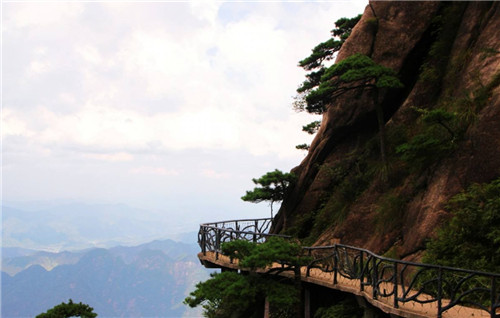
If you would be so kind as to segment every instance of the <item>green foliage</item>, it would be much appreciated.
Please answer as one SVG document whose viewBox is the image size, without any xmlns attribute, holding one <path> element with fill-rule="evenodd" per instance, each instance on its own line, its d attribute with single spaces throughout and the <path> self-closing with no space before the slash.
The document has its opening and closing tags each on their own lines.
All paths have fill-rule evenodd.
<svg viewBox="0 0 500 318">
<path fill-rule="evenodd" d="M 373 179 L 380 167 L 380 163 L 376 154 L 377 148 L 373 149 L 366 149 L 348 154 L 346 154 L 344 159 L 332 166 L 324 165 L 320 168 L 319 175 L 329 181 L 329 190 L 325 191 L 321 199 L 321 205 L 309 214 L 297 217 L 294 227 L 289 230 L 288 234 L 296 235 L 298 238 L 303 239 L 304 244 L 313 244 L 318 237 L 328 228 L 336 224 L 341 224 L 345 219 L 353 202 L 362 194 Z"/>
<path fill-rule="evenodd" d="M 224 254 L 239 259 L 239 265 L 244 268 L 256 269 L 259 268 L 264 268 L 278 261 L 295 267 L 299 267 L 308 263 L 311 260 L 307 257 L 302 256 L 302 246 L 298 243 L 279 237 L 270 237 L 263 243 L 259 244 L 255 244 L 247 241 L 237 240 L 225 243 L 222 246 L 222 250 Z"/>
<path fill-rule="evenodd" d="M 312 49 L 312 54 L 308 57 L 304 59 L 299 62 L 299 66 L 303 67 L 306 70 L 311 70 L 316 68 L 321 67 L 323 62 L 332 59 L 334 53 L 338 51 L 342 45 L 343 41 L 332 38 L 328 40 L 319 44 Z"/>
<path fill-rule="evenodd" d="M 203 305 L 205 317 L 229 317 L 234 313 L 251 313 L 260 299 L 267 298 L 272 308 L 277 312 L 283 311 L 296 305 L 299 301 L 300 291 L 292 285 L 278 281 L 274 276 L 248 275 L 242 275 L 235 272 L 224 272 L 220 274 L 212 274 L 209 280 L 197 284 L 196 289 L 183 302 L 191 307 Z M 239 260 L 239 267 L 253 269 L 264 268 L 278 261 L 288 264 L 287 268 L 278 270 L 282 271 L 287 270 L 300 271 L 300 267 L 310 262 L 310 258 L 302 256 L 302 247 L 297 243 L 278 237 L 271 237 L 264 243 L 258 244 L 243 240 L 230 241 L 222 244 L 223 253 Z"/>
<path fill-rule="evenodd" d="M 324 67 L 319 70 L 314 72 L 312 72 L 306 75 L 306 79 L 302 84 L 297 90 L 298 93 L 306 93 L 313 89 L 319 85 L 321 81 L 321 79 L 326 69 Z"/>
<path fill-rule="evenodd" d="M 326 109 L 326 107 L 330 101 L 331 96 L 335 90 L 335 88 L 331 86 L 325 85 L 321 85 L 308 93 L 305 97 L 305 110 L 312 114 L 322 114 Z"/>
<path fill-rule="evenodd" d="M 323 67 L 323 62 L 332 59 L 335 52 L 339 51 L 342 45 L 349 36 L 354 27 L 360 19 L 361 15 L 351 18 L 342 18 L 336 21 L 335 24 L 336 28 L 331 31 L 332 38 L 319 44 L 312 50 L 312 54 L 308 57 L 300 61 L 298 65 L 307 70 L 312 70 L 318 68 Z"/>
<path fill-rule="evenodd" d="M 370 26 L 375 29 L 378 28 L 378 18 L 374 17 L 373 17 L 366 19 L 366 21 L 364 22 Z"/>
<path fill-rule="evenodd" d="M 422 109 L 414 108 L 415 109 L 423 114 L 422 119 L 423 123 L 431 125 L 434 124 L 438 124 L 448 132 L 453 143 L 456 136 L 456 131 L 452 130 L 451 124 L 453 124 L 457 117 L 456 113 L 452 113 L 448 111 L 443 108 L 438 108 L 431 110 Z"/>
<path fill-rule="evenodd" d="M 362 318 L 363 316 L 364 310 L 357 304 L 355 300 L 351 298 L 346 298 L 348 299 L 343 300 L 332 306 L 319 308 L 315 313 L 314 318 Z"/>
<path fill-rule="evenodd" d="M 312 90 L 305 96 L 306 106 L 306 110 L 311 113 L 322 113 L 326 105 L 334 101 L 335 98 L 353 89 L 362 89 L 369 88 L 373 89 L 386 88 L 401 88 L 403 85 L 393 70 L 376 63 L 368 56 L 361 54 L 354 54 L 331 66 L 325 71 L 320 80 L 320 84 L 316 89 Z"/>
<path fill-rule="evenodd" d="M 406 199 L 396 193 L 390 192 L 380 197 L 376 211 L 377 213 L 375 220 L 375 224 L 376 228 L 379 232 L 385 231 L 386 232 L 390 231 L 400 226 L 402 222 L 403 218 L 403 213 L 405 209 L 406 205 Z"/>
<path fill-rule="evenodd" d="M 455 142 L 459 131 L 456 124 L 457 114 L 449 112 L 442 108 L 438 108 L 430 111 L 425 109 L 413 108 L 422 115 L 420 121 L 423 125 L 423 131 L 412 138 L 407 142 L 396 147 L 396 153 L 400 155 L 402 160 L 410 165 L 410 170 L 418 171 L 426 168 L 452 152 L 457 146 Z"/>
<path fill-rule="evenodd" d="M 37 315 L 36 318 L 59 318 L 76 317 L 89 318 L 93 318 L 97 317 L 97 314 L 93 312 L 93 308 L 86 304 L 81 303 L 73 303 L 72 299 L 69 299 L 68 303 L 62 303 L 53 307 L 53 308 L 44 313 Z"/>
<path fill-rule="evenodd" d="M 461 97 L 450 97 L 442 100 L 441 103 L 444 107 L 453 111 L 457 118 L 457 128 L 455 129 L 459 133 L 465 132 L 469 126 L 475 123 L 479 112 L 484 108 L 491 99 L 493 89 L 494 89 L 500 85 L 500 71 L 499 71 L 493 75 L 493 76 L 487 84 L 483 84 L 479 78 L 476 81 L 477 88 L 469 91 L 463 91 Z"/>
<path fill-rule="evenodd" d="M 341 47 L 350 34 L 354 27 L 360 19 L 361 15 L 351 18 L 342 18 L 336 21 L 335 24 L 336 28 L 331 31 L 332 38 L 319 44 L 312 50 L 312 54 L 299 62 L 299 66 L 310 72 L 310 73 L 306 75 L 306 79 L 297 90 L 299 94 L 294 103 L 294 109 L 301 111 L 306 110 L 309 112 L 320 114 L 323 112 L 323 108 L 317 108 L 311 111 L 312 110 L 306 108 L 305 96 L 311 93 L 311 91 L 319 86 L 326 68 L 323 63 L 332 59 L 333 59 L 335 53 L 340 50 Z"/>
<path fill-rule="evenodd" d="M 355 17 L 351 18 L 347 18 L 345 17 L 338 19 L 335 23 L 336 28 L 332 30 L 331 31 L 332 36 L 336 37 L 340 37 L 341 41 L 345 41 L 350 35 L 352 31 L 352 30 L 359 21 L 361 19 L 362 15 L 360 14 Z"/>
<path fill-rule="evenodd" d="M 241 260 L 252 255 L 257 247 L 257 244 L 246 240 L 235 240 L 231 241 L 222 243 L 221 249 L 223 254 L 233 258 Z"/>
<path fill-rule="evenodd" d="M 500 85 L 500 70 L 495 73 L 493 77 L 489 83 L 485 85 L 481 85 L 479 89 L 474 93 L 474 102 L 477 106 L 477 111 L 481 110 L 491 98 L 493 89 L 494 89 Z"/>
<path fill-rule="evenodd" d="M 259 291 L 257 284 L 255 284 L 253 277 L 249 277 L 243 276 L 235 272 L 224 272 L 220 273 L 212 273 L 211 278 L 204 282 L 197 283 L 195 290 L 184 300 L 184 304 L 194 308 L 202 304 L 204 311 L 204 316 L 210 318 L 220 317 L 221 318 L 229 318 L 234 313 L 240 313 L 255 304 Z"/>
<path fill-rule="evenodd" d="M 452 219 L 440 229 L 436 238 L 429 241 L 423 262 L 493 272 L 500 272 L 500 220 L 500 178 L 486 184 L 473 184 L 465 191 L 454 196 L 448 203 L 447 208 L 452 215 Z"/>
<path fill-rule="evenodd" d="M 308 124 L 303 126 L 302 129 L 303 131 L 308 133 L 309 134 L 314 134 L 319 130 L 321 123 L 321 121 L 314 121 Z"/>
<path fill-rule="evenodd" d="M 305 143 L 303 144 L 296 145 L 296 149 L 300 150 L 304 150 L 308 151 L 310 147 L 310 145 Z"/>
<path fill-rule="evenodd" d="M 322 82 L 326 82 L 334 77 L 339 76 L 338 80 L 324 84 L 331 86 L 334 84 L 339 85 L 343 83 L 347 83 L 359 81 L 364 81 L 368 86 L 368 82 L 375 80 L 375 82 L 370 85 L 380 88 L 399 88 L 404 86 L 399 80 L 394 70 L 376 63 L 368 56 L 361 54 L 354 54 L 327 69 L 325 73 L 322 77 Z"/>
<path fill-rule="evenodd" d="M 427 133 L 415 135 L 408 143 L 402 144 L 396 148 L 396 152 L 401 155 L 401 159 L 409 164 L 411 170 L 419 171 L 425 168 L 451 152 L 454 148 L 453 144 L 445 142 L 441 139 Z"/>
<path fill-rule="evenodd" d="M 273 171 L 268 173 L 257 179 L 251 179 L 255 184 L 261 186 L 255 188 L 251 191 L 246 191 L 245 195 L 241 197 L 242 200 L 257 203 L 264 201 L 269 201 L 271 205 L 271 214 L 272 212 L 272 203 L 283 200 L 289 186 L 295 182 L 296 176 L 292 173 L 285 173 L 277 169 Z"/>
<path fill-rule="evenodd" d="M 439 91 L 448 65 L 449 55 L 455 39 L 456 33 L 462 20 L 462 15 L 467 3 L 447 3 L 441 13 L 435 17 L 433 21 L 434 35 L 437 38 L 430 48 L 427 61 L 422 65 L 421 69 L 420 80 L 427 82 L 431 85 L 433 85 L 437 92 Z M 458 71 L 460 68 L 456 68 Z"/>
<path fill-rule="evenodd" d="M 448 122 L 455 118 L 457 116 L 456 115 L 445 110 L 441 108 L 440 108 L 429 111 L 423 109 L 419 109 L 424 115 L 422 119 L 423 119 L 424 122 L 429 123 L 437 123 L 442 125 L 444 122 Z"/>
</svg>

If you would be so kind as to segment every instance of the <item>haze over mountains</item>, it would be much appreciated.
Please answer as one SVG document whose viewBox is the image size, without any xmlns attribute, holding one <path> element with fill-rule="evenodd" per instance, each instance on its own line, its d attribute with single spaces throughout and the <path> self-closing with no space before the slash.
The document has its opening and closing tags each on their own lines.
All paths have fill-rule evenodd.
<svg viewBox="0 0 500 318">
<path fill-rule="evenodd" d="M 36 252 L 30 255 L 4 258 L 2 269 L 2 317 L 32 317 L 70 298 L 76 301 L 90 304 L 101 317 L 196 317 L 200 314 L 183 305 L 182 301 L 198 281 L 205 280 L 209 272 L 199 265 L 196 255 L 198 248 L 195 244 L 186 244 L 167 240 L 163 240 L 132 247 L 121 246 L 108 249 L 97 248 L 85 251 L 56 253 Z M 6 253 L 13 254 L 12 249 Z M 49 272 L 45 269 L 53 267 Z"/>
<path fill-rule="evenodd" d="M 183 305 L 182 301 L 198 282 L 207 279 L 210 272 L 200 266 L 196 254 L 200 251 L 196 241 L 196 232 L 182 233 L 178 223 L 154 214 L 122 205 L 92 205 L 72 203 L 61 205 L 38 205 L 41 209 L 33 209 L 27 205 L 21 208 L 3 207 L 2 216 L 3 225 L 2 242 L 2 282 L 1 317 L 32 317 L 70 298 L 77 302 L 89 303 L 100 317 L 198 317 L 200 313 Z M 176 242 L 170 239 L 151 240 L 164 237 L 176 238 Z M 148 243 L 138 244 L 149 239 Z"/>
<path fill-rule="evenodd" d="M 121 244 L 131 245 L 143 243 L 158 239 L 171 239 L 178 240 L 183 238 L 187 232 L 191 232 L 189 240 L 195 243 L 196 238 L 194 234 L 198 229 L 197 220 L 182 218 L 174 220 L 170 217 L 165 217 L 165 212 L 139 209 L 120 204 L 88 204 L 73 202 L 54 205 L 44 202 L 36 204 L 18 204 L 14 207 L 8 205 L 2 207 L 2 219 L 3 225 L 2 246 L 54 251 L 71 250 L 93 247 L 109 247 Z M 189 213 L 182 211 L 178 215 L 185 215 Z"/>
</svg>

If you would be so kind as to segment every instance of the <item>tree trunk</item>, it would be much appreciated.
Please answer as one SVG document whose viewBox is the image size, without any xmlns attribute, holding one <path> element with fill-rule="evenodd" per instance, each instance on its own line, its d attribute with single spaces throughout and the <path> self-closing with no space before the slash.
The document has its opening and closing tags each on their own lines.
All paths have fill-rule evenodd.
<svg viewBox="0 0 500 318">
<path fill-rule="evenodd" d="M 385 184 L 388 180 L 388 165 L 386 147 L 386 142 L 385 123 L 383 110 L 382 106 L 378 101 L 378 90 L 376 87 L 373 91 L 373 97 L 375 105 L 376 112 L 378 124 L 380 149 L 381 159 L 383 166 L 382 177 Z"/>
</svg>

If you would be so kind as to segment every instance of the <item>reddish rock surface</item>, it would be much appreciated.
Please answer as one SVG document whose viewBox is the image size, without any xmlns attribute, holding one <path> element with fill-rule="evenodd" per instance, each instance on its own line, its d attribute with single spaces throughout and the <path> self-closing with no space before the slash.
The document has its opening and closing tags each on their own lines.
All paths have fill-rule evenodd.
<svg viewBox="0 0 500 318">
<path fill-rule="evenodd" d="M 443 12 L 443 2 L 373 2 L 367 6 L 361 19 L 339 53 L 337 61 L 356 53 L 370 54 L 374 61 L 397 71 L 405 84 L 405 89 L 396 96 L 391 91 L 382 96 L 388 131 L 397 123 L 413 123 L 417 118 L 411 107 L 415 106 L 429 108 L 443 98 L 445 90 L 448 97 L 462 98 L 489 84 L 500 69 L 500 2 L 469 2 L 464 5 L 463 14 L 451 49 L 446 72 L 452 75 L 460 62 L 461 71 L 457 76 L 445 76 L 440 91 L 418 79 L 422 63 L 427 55 L 433 40 L 431 30 L 434 17 Z M 375 178 L 351 206 L 342 222 L 329 226 L 318 239 L 316 246 L 338 242 L 367 248 L 377 253 L 384 253 L 390 250 L 398 257 L 417 259 L 425 247 L 425 241 L 435 233 L 436 228 L 450 217 L 444 206 L 449 198 L 474 182 L 488 182 L 500 176 L 500 88 L 497 83 L 491 90 L 491 95 L 477 114 L 475 123 L 470 125 L 456 152 L 439 162 L 420 176 L 411 175 L 411 179 L 401 181 L 391 192 L 409 199 L 405 208 L 399 215 L 400 221 L 396 228 L 376 229 L 377 203 L 385 190 Z M 331 187 L 332 178 L 330 170 L 361 148 L 377 134 L 377 123 L 372 102 L 368 94 L 341 96 L 336 103 L 329 106 L 323 115 L 321 127 L 312 143 L 308 154 L 299 166 L 292 170 L 298 175 L 298 181 L 283 203 L 277 218 L 276 232 L 292 227 L 301 218 L 318 210 L 332 192 Z M 374 24 L 374 15 L 379 22 Z M 284 213 L 288 224 L 284 224 Z"/>
</svg>

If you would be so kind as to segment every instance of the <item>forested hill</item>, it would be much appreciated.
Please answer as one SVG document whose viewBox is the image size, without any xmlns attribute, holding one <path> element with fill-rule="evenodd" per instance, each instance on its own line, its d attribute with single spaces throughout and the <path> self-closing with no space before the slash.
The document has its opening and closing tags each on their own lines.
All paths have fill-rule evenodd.
<svg viewBox="0 0 500 318">
<path fill-rule="evenodd" d="M 196 257 L 199 247 L 195 244 L 186 244 L 167 240 L 163 240 L 132 247 L 116 247 L 108 249 L 93 249 L 77 252 L 66 252 L 56 253 L 24 251 L 22 256 L 5 257 L 2 261 L 2 297 L 1 317 L 33 317 L 71 298 L 75 301 L 89 304 L 100 317 L 198 317 L 200 313 L 183 305 L 182 301 L 198 281 L 208 279 L 208 271 L 200 266 Z"/>
<path fill-rule="evenodd" d="M 500 24 L 500 2 L 416 2 L 376 1 L 370 3 L 338 53 L 336 65 L 357 54 L 369 57 L 376 65 L 391 69 L 403 85 L 384 85 L 362 80 L 360 72 L 348 75 L 358 80 L 351 82 L 340 66 L 331 70 L 332 78 L 322 78 L 324 84 L 307 100 L 309 109 L 322 114 L 321 124 L 304 160 L 292 171 L 299 177 L 285 198 L 278 215 L 275 231 L 298 236 L 309 244 L 323 245 L 338 242 L 366 248 L 380 254 L 413 260 L 420 259 L 429 239 L 464 207 L 453 203 L 461 200 L 455 196 L 463 191 L 484 196 L 477 200 L 480 209 L 495 198 L 495 194 L 486 194 L 470 186 L 476 183 L 486 187 L 500 177 Z M 468 225 L 477 227 L 471 232 L 489 232 L 479 224 L 494 224 L 498 218 L 497 212 L 488 222 L 474 216 Z M 339 92 L 332 83 L 362 83 L 373 85 Z M 314 108 L 313 98 L 322 92 L 326 97 L 323 108 Z M 377 107 L 380 107 L 384 136 L 380 135 Z M 385 144 L 385 160 L 381 155 L 381 139 Z M 465 201 L 475 203 L 474 195 Z M 353 62 L 345 67 L 358 67 Z M 456 239 L 468 240 L 465 236 Z"/>
</svg>

